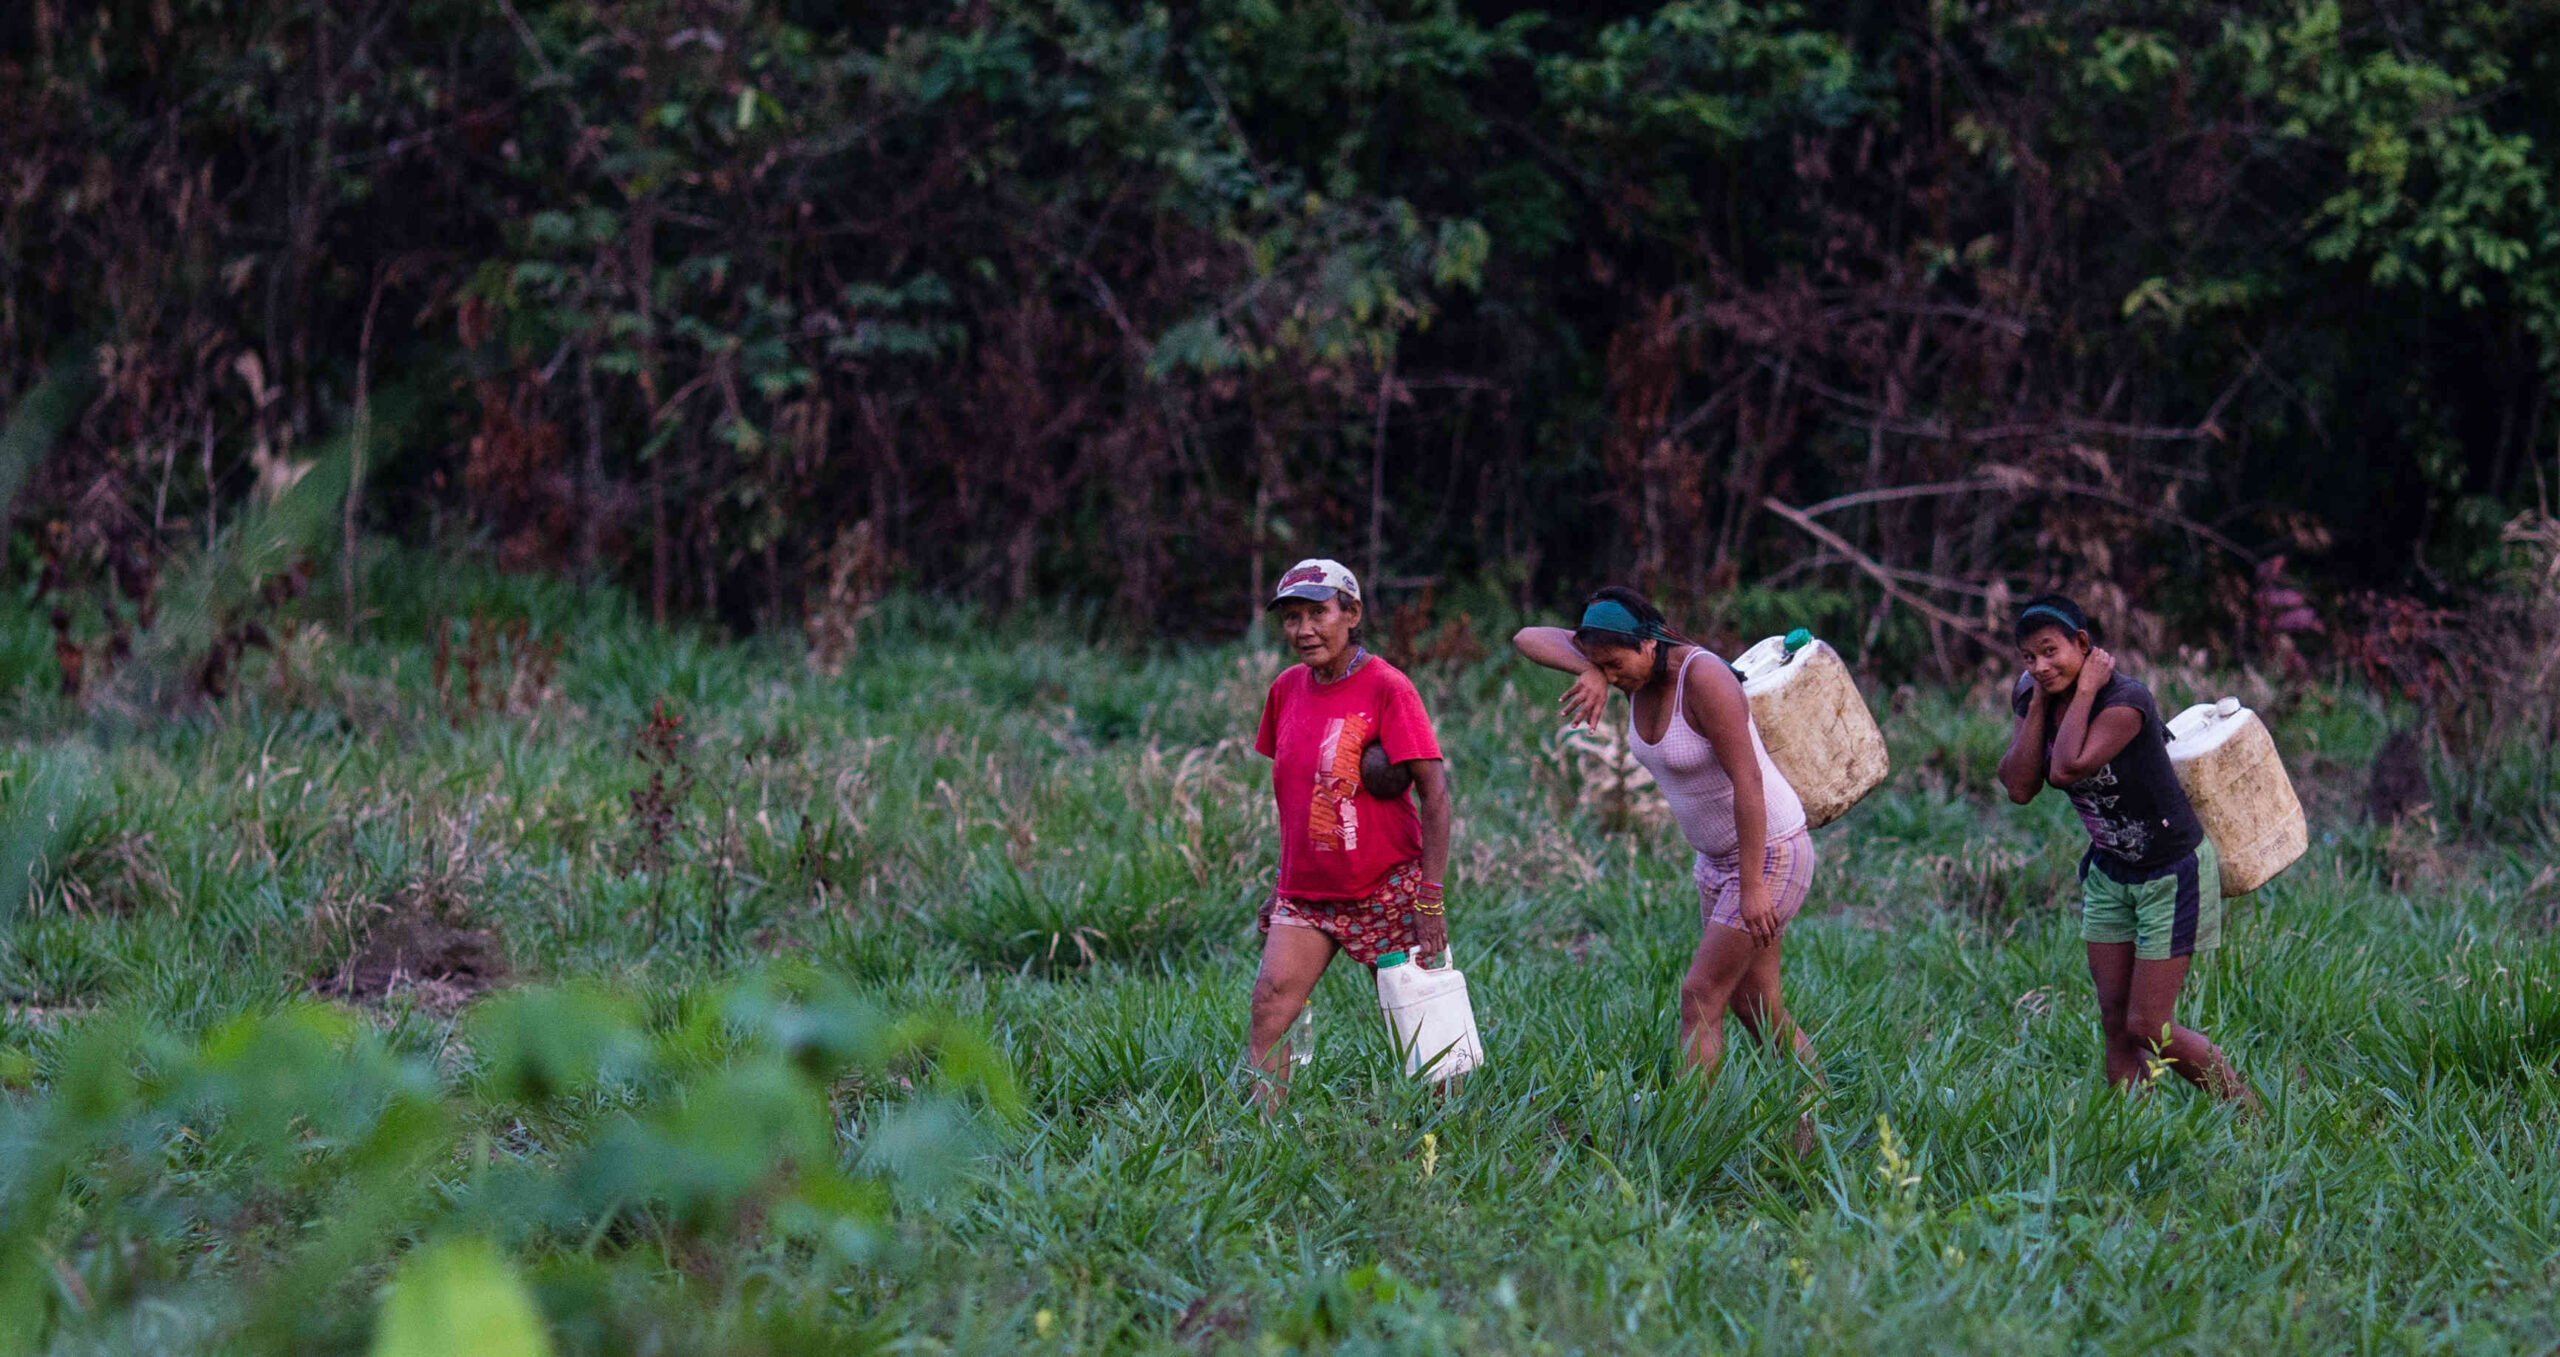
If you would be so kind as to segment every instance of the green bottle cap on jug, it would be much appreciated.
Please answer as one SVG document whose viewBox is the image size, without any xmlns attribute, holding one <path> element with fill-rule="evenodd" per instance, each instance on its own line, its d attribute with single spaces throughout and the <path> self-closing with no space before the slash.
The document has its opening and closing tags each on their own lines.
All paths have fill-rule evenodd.
<svg viewBox="0 0 2560 1357">
<path fill-rule="evenodd" d="M 1409 959 L 1406 950 L 1397 950 L 1380 954 L 1375 963 L 1376 970 L 1407 964 Z"/>
<path fill-rule="evenodd" d="M 1786 636 L 1784 644 L 1786 655 L 1790 658 L 1796 653 L 1813 642 L 1814 638 L 1809 629 L 1800 627 L 1790 631 Z"/>
</svg>

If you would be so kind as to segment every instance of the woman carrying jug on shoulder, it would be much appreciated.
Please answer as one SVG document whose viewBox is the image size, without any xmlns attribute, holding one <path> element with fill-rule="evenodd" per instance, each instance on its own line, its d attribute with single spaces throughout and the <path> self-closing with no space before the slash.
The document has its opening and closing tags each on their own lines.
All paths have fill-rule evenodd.
<svg viewBox="0 0 2560 1357">
<path fill-rule="evenodd" d="M 1637 761 L 1653 776 L 1692 850 L 1704 933 L 1680 989 L 1680 1033 L 1687 1062 L 1703 1075 L 1713 1074 L 1724 1048 L 1723 1020 L 1729 1011 L 1755 1039 L 1778 1044 L 1820 1077 L 1814 1044 L 1791 1020 L 1781 991 L 1783 933 L 1806 899 L 1816 858 L 1801 800 L 1763 747 L 1738 679 L 1725 661 L 1669 629 L 1659 609 L 1633 590 L 1612 585 L 1593 594 L 1574 629 L 1528 626 L 1514 636 L 1515 649 L 1536 663 L 1576 676 L 1559 704 L 1569 725 L 1597 725 L 1605 716 L 1612 687 L 1631 696 L 1630 747 Z"/>
<path fill-rule="evenodd" d="M 2222 914 L 2218 859 L 2169 760 L 2165 722 L 2148 687 L 2116 671 L 2111 653 L 2097 646 L 2097 627 L 2071 598 L 2045 593 L 2026 602 L 2013 630 L 2025 665 L 2011 696 L 2018 723 L 1998 775 L 2014 803 L 2028 804 L 2049 784 L 2069 797 L 2092 841 L 2079 867 L 2085 892 L 2081 932 L 2101 1013 L 2106 1073 L 2120 1087 L 2142 1086 L 2162 1067 L 2220 1098 L 2254 1108 L 2257 1100 L 2222 1052 L 2199 1032 L 2175 1023 L 2175 1005 L 2194 959 L 2218 946 Z"/>
<path fill-rule="evenodd" d="M 1264 1078 L 1256 1096 L 1267 1112 L 1285 1092 L 1290 1069 L 1289 1030 L 1337 950 L 1372 968 L 1383 953 L 1406 950 L 1418 962 L 1444 951 L 1448 940 L 1442 895 L 1452 827 L 1449 787 L 1432 723 L 1411 680 L 1359 643 L 1363 607 L 1357 577 L 1332 559 L 1309 559 L 1283 574 L 1268 607 L 1300 662 L 1279 675 L 1268 691 L 1254 748 L 1273 761 L 1273 792 L 1282 834 L 1277 879 L 1260 912 L 1265 951 L 1251 997 L 1248 1056 Z M 1363 783 L 1364 753 L 1381 747 L 1392 781 L 1409 781 L 1411 792 Z"/>
</svg>

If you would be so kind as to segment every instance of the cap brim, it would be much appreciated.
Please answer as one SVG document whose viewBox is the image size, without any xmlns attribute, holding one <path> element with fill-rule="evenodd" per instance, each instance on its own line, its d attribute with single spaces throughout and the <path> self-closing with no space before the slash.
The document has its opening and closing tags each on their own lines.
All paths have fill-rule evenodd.
<svg viewBox="0 0 2560 1357">
<path fill-rule="evenodd" d="M 1323 602 L 1334 598 L 1337 591 L 1332 587 L 1318 583 L 1292 586 L 1282 590 L 1265 604 L 1265 611 L 1270 610 L 1287 601 Z"/>
</svg>

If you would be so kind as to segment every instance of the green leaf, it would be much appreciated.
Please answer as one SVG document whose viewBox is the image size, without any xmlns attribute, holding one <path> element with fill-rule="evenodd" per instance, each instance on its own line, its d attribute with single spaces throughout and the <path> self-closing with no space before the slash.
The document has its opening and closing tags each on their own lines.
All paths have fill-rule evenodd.
<svg viewBox="0 0 2560 1357">
<path fill-rule="evenodd" d="M 485 1085 L 498 1097 L 535 1103 L 584 1092 L 600 1078 L 627 1062 L 636 1061 L 644 1049 L 634 1008 L 627 1001 L 603 991 L 576 987 L 532 987 L 493 997 L 472 1012 L 468 1025 L 473 1044 L 481 1053 Z"/>
<path fill-rule="evenodd" d="M 1178 370 L 1218 371 L 1239 365 L 1244 356 L 1224 334 L 1214 318 L 1200 317 L 1175 325 L 1160 338 L 1146 364 L 1149 376 L 1160 379 Z"/>
<path fill-rule="evenodd" d="M 1469 220 L 1442 222 L 1432 260 L 1433 283 L 1440 287 L 1463 286 L 1473 290 L 1481 286 L 1484 267 L 1491 250 L 1491 234 L 1478 222 Z"/>
<path fill-rule="evenodd" d="M 433 1243 L 412 1254 L 402 1265 L 383 1306 L 372 1350 L 373 1357 L 443 1357 L 467 1352 L 478 1357 L 547 1357 L 553 1350 L 531 1294 L 495 1245 L 485 1239 L 465 1238 Z"/>
</svg>

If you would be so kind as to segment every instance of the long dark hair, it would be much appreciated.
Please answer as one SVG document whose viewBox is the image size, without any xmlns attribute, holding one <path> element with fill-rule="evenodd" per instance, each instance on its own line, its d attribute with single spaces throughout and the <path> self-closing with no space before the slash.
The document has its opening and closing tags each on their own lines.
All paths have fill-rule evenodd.
<svg viewBox="0 0 2560 1357">
<path fill-rule="evenodd" d="M 2036 632 L 2057 627 L 2069 633 L 2087 633 L 2093 646 L 2101 642 L 2101 629 L 2074 600 L 2060 593 L 2043 593 L 2030 598 L 2022 604 L 2014 626 L 2013 640 L 2022 645 Z"/>
<path fill-rule="evenodd" d="M 1635 648 L 1647 640 L 1658 640 L 1652 682 L 1667 676 L 1670 652 L 1676 645 L 1694 645 L 1698 644 L 1668 627 L 1664 614 L 1644 595 L 1626 586 L 1608 585 L 1596 591 L 1585 601 L 1584 608 L 1605 601 L 1618 603 L 1630 612 L 1645 632 L 1637 634 L 1595 627 L 1577 627 L 1573 638 L 1576 646 L 1587 654 L 1596 647 Z"/>
</svg>

